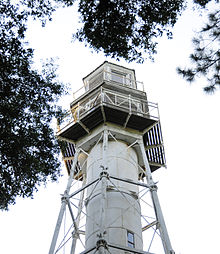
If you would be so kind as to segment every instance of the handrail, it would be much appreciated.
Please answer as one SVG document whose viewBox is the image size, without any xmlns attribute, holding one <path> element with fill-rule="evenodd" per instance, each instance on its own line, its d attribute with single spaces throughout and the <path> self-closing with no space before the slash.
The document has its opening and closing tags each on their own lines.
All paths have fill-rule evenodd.
<svg viewBox="0 0 220 254">
<path fill-rule="evenodd" d="M 122 94 L 102 87 L 90 94 L 74 105 L 63 117 L 58 119 L 58 131 L 59 131 L 78 121 L 87 113 L 95 107 L 101 105 L 106 105 L 115 106 L 115 107 L 128 110 L 129 113 L 132 113 L 156 120 L 160 119 L 159 118 L 158 105 L 155 103 L 142 99 L 138 99 L 132 95 L 128 96 L 125 96 Z"/>
<path fill-rule="evenodd" d="M 86 88 L 90 83 L 91 87 L 93 83 L 95 83 L 94 87 L 95 87 L 102 83 L 103 81 L 112 82 L 112 84 L 117 83 L 115 84 L 119 84 L 125 87 L 130 87 L 128 88 L 144 92 L 144 83 L 140 81 L 137 81 L 133 79 L 128 78 L 123 76 L 123 80 L 127 81 L 125 82 L 118 82 L 113 79 L 113 75 L 121 78 L 120 74 L 115 74 L 117 73 L 112 74 L 112 72 L 109 72 L 105 70 L 102 71 L 88 81 L 88 85 L 86 84 L 82 86 L 74 92 L 73 93 L 73 98 L 76 99 L 78 98 L 86 92 Z M 127 84 L 129 83 L 133 84 L 131 85 Z M 134 84 L 135 88 L 133 86 Z M 88 88 L 87 92 L 89 90 Z"/>
</svg>

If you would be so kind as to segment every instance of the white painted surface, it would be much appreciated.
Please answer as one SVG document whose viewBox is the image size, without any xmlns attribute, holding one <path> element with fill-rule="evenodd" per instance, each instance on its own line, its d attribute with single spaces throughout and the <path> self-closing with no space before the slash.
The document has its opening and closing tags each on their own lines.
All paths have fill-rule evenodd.
<svg viewBox="0 0 220 254">
<path fill-rule="evenodd" d="M 112 183 L 108 181 L 105 212 L 106 212 L 105 222 L 106 228 L 106 238 L 107 242 L 127 246 L 127 229 L 135 234 L 135 247 L 142 250 L 142 233 L 141 226 L 140 205 L 138 199 L 131 194 L 135 193 L 138 194 L 138 186 L 115 180 L 113 180 Z M 118 177 L 138 181 L 137 155 L 133 148 L 127 149 L 127 143 L 111 141 L 108 144 L 106 160 L 109 174 Z M 99 232 L 100 214 L 101 204 L 101 183 L 100 181 L 92 195 L 87 205 L 86 240 L 86 247 L 92 247 L 97 240 L 98 240 L 97 235 Z M 102 149 L 102 143 L 99 143 L 98 145 L 91 149 L 87 165 L 87 182 L 94 180 L 99 176 L 102 169 L 103 162 Z M 111 253 L 124 253 L 124 251 L 115 250 L 111 250 Z M 87 194 L 88 197 L 94 187 L 89 187 Z"/>
</svg>

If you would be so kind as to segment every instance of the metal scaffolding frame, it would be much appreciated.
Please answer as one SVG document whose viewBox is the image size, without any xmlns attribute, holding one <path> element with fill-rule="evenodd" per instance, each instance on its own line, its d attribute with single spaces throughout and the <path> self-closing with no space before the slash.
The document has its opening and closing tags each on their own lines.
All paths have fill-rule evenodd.
<svg viewBox="0 0 220 254">
<path fill-rule="evenodd" d="M 151 254 L 150 250 L 153 242 L 156 236 L 160 237 L 165 254 L 174 254 L 170 241 L 159 201 L 157 191 L 157 185 L 153 180 L 148 160 L 146 153 L 142 135 L 136 135 L 137 139 L 128 146 L 127 149 L 135 146 L 140 149 L 144 164 L 144 169 L 139 165 L 139 169 L 143 172 L 146 182 L 134 181 L 114 176 L 109 174 L 107 166 L 108 162 L 107 154 L 108 138 L 114 139 L 115 143 L 117 140 L 106 125 L 105 127 L 96 140 L 96 145 L 102 141 L 102 159 L 101 172 L 98 178 L 93 181 L 86 184 L 85 181 L 85 177 L 81 171 L 81 176 L 79 177 L 75 174 L 76 170 L 79 166 L 78 159 L 79 154 L 82 153 L 88 154 L 80 144 L 76 144 L 74 157 L 67 185 L 61 200 L 61 206 L 53 236 L 49 252 L 49 254 L 53 254 L 57 253 L 71 240 L 72 240 L 69 254 L 75 254 L 77 250 L 76 247 L 79 241 L 83 247 L 83 241 L 80 237 L 86 234 L 84 229 L 83 231 L 80 225 L 81 218 L 83 215 L 88 216 L 84 210 L 86 204 L 99 183 L 101 183 L 101 206 L 99 220 L 94 222 L 99 226 L 99 238 L 92 248 L 81 251 L 80 254 L 92 253 L 103 254 L 111 253 L 111 249 L 123 250 L 130 253 L 145 254 Z M 122 191 L 114 184 L 114 180 L 116 180 L 139 186 L 142 189 L 139 193 L 139 200 L 143 200 L 149 192 L 152 203 L 152 208 L 155 217 L 151 218 L 141 215 L 145 224 L 142 228 L 142 232 L 147 232 L 152 231 L 152 237 L 149 243 L 146 251 L 138 250 L 133 248 L 122 246 L 107 242 L 105 235 L 105 231 L 106 225 L 104 224 L 106 211 L 105 210 L 106 194 L 109 184 L 126 199 L 126 197 Z M 60 233 L 61 225 L 65 219 L 65 215 L 68 211 L 71 219 L 69 228 L 67 232 L 64 232 L 64 236 L 59 245 L 58 244 L 58 240 Z M 92 187 L 92 191 L 89 197 L 85 198 L 84 192 L 90 186 Z M 76 183 L 80 183 L 81 186 L 71 192 Z M 124 212 L 129 209 L 129 207 L 134 205 L 128 200 L 128 207 Z M 76 205 L 73 201 L 74 197 L 78 204 Z M 146 205 L 150 206 L 148 202 L 144 201 Z M 78 175 L 80 175 L 80 169 L 78 169 Z M 114 219 L 110 224 L 114 222 L 117 218 Z M 76 195 L 80 195 L 79 199 Z M 140 195 L 142 191 L 144 193 Z"/>
</svg>

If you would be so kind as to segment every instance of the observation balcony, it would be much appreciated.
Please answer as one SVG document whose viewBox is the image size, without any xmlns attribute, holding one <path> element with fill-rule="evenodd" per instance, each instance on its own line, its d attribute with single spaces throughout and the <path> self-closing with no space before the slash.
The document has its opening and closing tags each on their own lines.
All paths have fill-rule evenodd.
<svg viewBox="0 0 220 254">
<path fill-rule="evenodd" d="M 127 96 L 115 91 L 107 89 L 103 87 L 100 87 L 89 94 L 85 96 L 78 101 L 71 104 L 71 108 L 62 119 L 59 119 L 59 130 L 57 135 L 61 136 L 66 139 L 76 141 L 83 136 L 89 133 L 93 129 L 99 125 L 106 122 L 117 124 L 124 128 L 128 128 L 145 133 L 149 127 L 159 120 L 159 117 L 157 104 L 150 102 L 145 99 L 138 99 L 130 94 Z"/>
</svg>

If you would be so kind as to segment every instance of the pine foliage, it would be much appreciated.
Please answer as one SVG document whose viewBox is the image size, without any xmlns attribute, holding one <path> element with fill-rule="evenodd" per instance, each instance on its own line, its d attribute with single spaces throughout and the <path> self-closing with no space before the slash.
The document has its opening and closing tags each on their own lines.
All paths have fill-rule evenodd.
<svg viewBox="0 0 220 254">
<path fill-rule="evenodd" d="M 165 34 L 170 38 L 172 38 L 172 33 L 170 29 L 177 21 L 178 14 L 180 14 L 184 7 L 184 0 L 166 0 L 162 1 L 158 0 L 116 0 L 102 0 L 98 1 L 94 0 L 80 0 L 78 10 L 81 16 L 82 28 L 76 33 L 75 37 L 81 41 L 83 41 L 97 52 L 102 50 L 106 56 L 110 56 L 117 59 L 122 58 L 128 61 L 133 61 L 142 62 L 147 58 L 152 59 L 154 54 L 156 53 L 157 38 Z"/>
<path fill-rule="evenodd" d="M 208 17 L 208 21 L 201 30 L 195 38 L 193 39 L 194 51 L 190 56 L 191 61 L 193 66 L 183 69 L 179 67 L 177 69 L 178 73 L 182 75 L 188 82 L 192 82 L 201 77 L 205 77 L 206 81 L 206 85 L 204 87 L 204 91 L 208 93 L 214 93 L 216 89 L 220 88 L 220 28 L 220 11 L 218 8 L 215 12 L 209 13 Z M 210 1 L 202 1 L 201 5 L 204 6 Z"/>
</svg>

